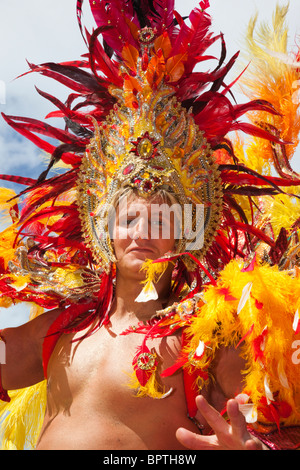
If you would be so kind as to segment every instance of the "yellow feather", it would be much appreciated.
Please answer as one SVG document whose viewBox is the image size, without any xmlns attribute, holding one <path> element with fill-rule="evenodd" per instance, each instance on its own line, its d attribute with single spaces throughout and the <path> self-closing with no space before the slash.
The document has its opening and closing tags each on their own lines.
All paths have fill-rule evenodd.
<svg viewBox="0 0 300 470">
<path fill-rule="evenodd" d="M 27 450 L 35 448 L 44 418 L 46 403 L 46 380 L 36 385 L 20 390 L 9 392 L 11 399 L 10 403 L 0 402 L 1 444 L 2 450 Z"/>
<path fill-rule="evenodd" d="M 134 372 L 130 377 L 130 381 L 126 386 L 134 390 L 135 397 L 149 397 L 155 399 L 162 399 L 172 393 L 172 389 L 166 392 L 164 388 L 157 379 L 156 372 L 154 371 L 145 386 L 141 386 Z"/>
<path fill-rule="evenodd" d="M 9 227 L 5 229 L 1 234 L 0 232 L 0 258 L 2 258 L 4 262 L 4 266 L 6 270 L 8 263 L 8 262 L 12 260 L 14 257 L 15 253 L 15 249 L 14 244 L 16 237 L 16 225 L 14 224 Z"/>
<path fill-rule="evenodd" d="M 161 262 L 153 263 L 153 260 L 149 259 L 146 259 L 141 268 L 141 271 L 145 271 L 145 275 L 146 279 L 143 282 L 143 284 L 149 284 L 150 282 L 157 283 L 166 270 L 168 266 L 168 262 Z"/>
<path fill-rule="evenodd" d="M 243 93 L 251 99 L 261 98 L 271 103 L 280 114 L 276 116 L 263 112 L 249 113 L 250 120 L 257 122 L 263 122 L 275 126 L 278 130 L 282 139 L 293 143 L 286 147 L 287 157 L 291 159 L 299 142 L 300 123 L 299 100 L 293 99 L 295 91 L 295 84 L 299 78 L 299 73 L 295 67 L 290 66 L 289 61 L 285 61 L 279 58 L 283 55 L 292 59 L 287 48 L 288 30 L 286 24 L 286 17 L 288 10 L 288 6 L 280 7 L 278 5 L 273 16 L 272 26 L 262 22 L 257 28 L 257 14 L 249 23 L 246 43 L 248 52 L 246 57 L 249 62 L 249 66 L 241 81 Z M 268 160 L 272 159 L 271 145 L 266 142 L 258 142 L 254 138 L 252 155 L 258 154 L 256 146 L 260 145 L 259 154 Z"/>
</svg>

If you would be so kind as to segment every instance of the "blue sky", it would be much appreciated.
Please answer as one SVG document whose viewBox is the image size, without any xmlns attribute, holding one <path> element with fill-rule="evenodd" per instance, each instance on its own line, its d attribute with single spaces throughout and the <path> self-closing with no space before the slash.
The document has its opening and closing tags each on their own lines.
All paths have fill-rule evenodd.
<svg viewBox="0 0 300 470">
<path fill-rule="evenodd" d="M 66 95 L 64 87 L 55 84 L 49 79 L 32 74 L 16 80 L 14 78 L 28 70 L 26 59 L 36 64 L 51 61 L 63 61 L 77 58 L 86 51 L 76 20 L 76 0 L 12 0 L 8 1 L 0 0 L 0 111 L 8 114 L 33 117 L 42 120 L 52 109 L 51 104 L 39 96 L 35 90 L 35 86 L 57 96 L 63 100 Z M 228 50 L 228 58 L 243 47 L 243 39 L 249 19 L 258 11 L 260 21 L 270 21 L 277 2 L 276 0 L 211 0 L 210 12 L 213 19 L 213 28 L 216 33 L 221 31 L 225 34 Z M 0 173 L 11 173 L 37 177 L 46 166 L 41 153 L 35 146 L 11 130 L 1 118 L 0 123 Z M 296 34 L 300 45 L 300 0 L 290 0 L 290 8 L 287 20 L 290 29 L 289 40 L 290 46 L 294 45 Z M 27 309 L 19 307 L 0 311 L 0 328 L 23 323 L 28 317 Z M 177 0 L 176 7 L 181 14 L 185 15 L 199 3 L 195 0 Z M 300 151 L 298 150 L 294 158 L 293 167 L 300 172 Z M 279 5 L 286 5 L 286 1 L 279 0 Z M 3 87 L 6 94 L 3 98 Z"/>
</svg>

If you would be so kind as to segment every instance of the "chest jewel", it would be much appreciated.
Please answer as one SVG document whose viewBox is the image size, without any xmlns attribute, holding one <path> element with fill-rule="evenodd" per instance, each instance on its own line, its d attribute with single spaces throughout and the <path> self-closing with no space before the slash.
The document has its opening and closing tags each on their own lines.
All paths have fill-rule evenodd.
<svg viewBox="0 0 300 470">
<path fill-rule="evenodd" d="M 144 335 L 142 343 L 138 348 L 132 362 L 133 371 L 128 386 L 135 390 L 137 396 L 147 396 L 158 399 L 166 398 L 172 393 L 173 389 L 166 390 L 161 378 L 171 375 L 173 368 L 164 371 L 159 375 L 157 371 L 158 365 L 158 356 L 155 349 L 148 349 L 147 342 L 149 339 L 162 338 L 173 335 L 180 330 L 184 331 L 185 328 L 190 325 L 192 318 L 196 313 L 201 303 L 200 297 L 198 295 L 173 305 L 163 310 L 157 312 L 153 318 L 145 323 L 141 322 L 135 326 L 131 326 L 120 335 L 126 335 L 135 333 Z M 174 371 L 178 369 L 175 365 Z"/>
</svg>

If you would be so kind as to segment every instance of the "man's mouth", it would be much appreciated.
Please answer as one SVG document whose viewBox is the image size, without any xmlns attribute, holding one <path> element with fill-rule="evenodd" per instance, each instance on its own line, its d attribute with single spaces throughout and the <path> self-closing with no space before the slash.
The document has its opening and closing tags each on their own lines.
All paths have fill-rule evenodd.
<svg viewBox="0 0 300 470">
<path fill-rule="evenodd" d="M 134 247 L 130 249 L 129 248 L 129 252 L 134 252 L 132 251 L 140 252 L 153 253 L 153 250 L 151 248 L 145 247 Z"/>
</svg>

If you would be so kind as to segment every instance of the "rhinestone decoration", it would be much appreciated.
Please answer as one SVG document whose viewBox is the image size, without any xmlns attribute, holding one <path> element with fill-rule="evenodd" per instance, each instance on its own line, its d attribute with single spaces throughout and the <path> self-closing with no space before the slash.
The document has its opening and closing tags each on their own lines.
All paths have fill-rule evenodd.
<svg viewBox="0 0 300 470">
<path fill-rule="evenodd" d="M 137 361 L 137 366 L 142 370 L 150 370 L 154 368 L 155 364 L 155 357 L 153 354 L 149 353 L 145 352 L 147 353 L 142 353 L 138 356 Z"/>
</svg>

